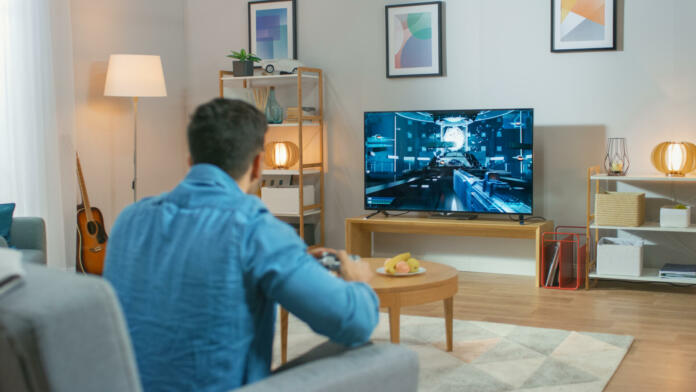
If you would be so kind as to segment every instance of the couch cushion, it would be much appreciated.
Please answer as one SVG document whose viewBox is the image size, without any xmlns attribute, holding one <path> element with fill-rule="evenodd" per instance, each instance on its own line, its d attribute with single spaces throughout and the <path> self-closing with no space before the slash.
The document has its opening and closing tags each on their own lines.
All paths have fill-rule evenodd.
<svg viewBox="0 0 696 392">
<path fill-rule="evenodd" d="M 15 207 L 15 203 L 9 203 L 7 204 L 0 204 L 0 236 L 4 238 L 7 243 L 11 243 L 10 231 L 12 224 L 12 218 Z"/>
<path fill-rule="evenodd" d="M 34 264 L 45 265 L 46 263 L 46 257 L 44 252 L 40 250 L 28 249 L 20 249 L 22 256 L 22 261 L 26 263 L 30 263 Z"/>
</svg>

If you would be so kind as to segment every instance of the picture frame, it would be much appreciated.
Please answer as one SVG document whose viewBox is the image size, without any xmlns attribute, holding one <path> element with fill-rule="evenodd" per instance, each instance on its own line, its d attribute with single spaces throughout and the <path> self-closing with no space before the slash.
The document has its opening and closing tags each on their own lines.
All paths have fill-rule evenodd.
<svg viewBox="0 0 696 392">
<path fill-rule="evenodd" d="M 292 0 L 262 0 L 248 2 L 248 23 L 249 51 L 264 60 L 292 58 L 297 60 L 297 34 L 296 1 Z"/>
<path fill-rule="evenodd" d="M 551 0 L 551 52 L 603 51 L 617 50 L 617 0 L 579 0 L 572 2 L 565 0 Z"/>
<path fill-rule="evenodd" d="M 386 78 L 434 76 L 443 76 L 443 64 L 442 1 L 427 2 L 393 5 L 385 5 L 386 47 Z"/>
</svg>

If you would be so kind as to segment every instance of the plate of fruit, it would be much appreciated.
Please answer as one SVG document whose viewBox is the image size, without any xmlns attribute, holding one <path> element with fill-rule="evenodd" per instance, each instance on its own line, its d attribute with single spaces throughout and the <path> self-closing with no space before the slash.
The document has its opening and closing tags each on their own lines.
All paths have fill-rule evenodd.
<svg viewBox="0 0 696 392">
<path fill-rule="evenodd" d="M 422 274 L 426 272 L 426 269 L 420 266 L 420 262 L 411 256 L 411 254 L 407 252 L 385 260 L 384 266 L 377 268 L 376 273 L 387 276 L 410 276 Z"/>
</svg>

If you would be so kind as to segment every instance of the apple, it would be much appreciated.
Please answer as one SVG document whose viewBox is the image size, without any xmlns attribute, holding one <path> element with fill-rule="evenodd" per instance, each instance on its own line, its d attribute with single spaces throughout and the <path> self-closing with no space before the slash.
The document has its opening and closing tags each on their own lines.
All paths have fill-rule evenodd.
<svg viewBox="0 0 696 392">
<path fill-rule="evenodd" d="M 409 273 L 410 271 L 410 267 L 406 261 L 401 261 L 396 264 L 395 269 L 397 273 Z"/>
</svg>

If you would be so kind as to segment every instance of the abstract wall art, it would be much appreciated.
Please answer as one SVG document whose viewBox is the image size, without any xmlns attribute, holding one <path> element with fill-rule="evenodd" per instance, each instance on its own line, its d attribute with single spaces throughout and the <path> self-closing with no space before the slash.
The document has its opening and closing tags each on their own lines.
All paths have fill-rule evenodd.
<svg viewBox="0 0 696 392">
<path fill-rule="evenodd" d="M 387 5 L 385 11 L 386 17 L 387 69 L 387 78 L 415 76 L 442 76 L 442 1 L 435 2 L 417 3 L 398 5 Z"/>
<path fill-rule="evenodd" d="M 278 59 L 297 58 L 296 25 L 296 5 L 294 0 L 266 0 L 248 2 L 249 32 L 249 50 L 262 59 Z"/>
<path fill-rule="evenodd" d="M 616 50 L 616 0 L 551 0 L 551 52 L 603 50 Z"/>
</svg>

